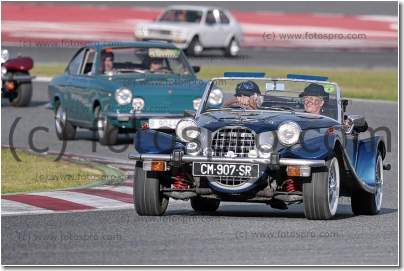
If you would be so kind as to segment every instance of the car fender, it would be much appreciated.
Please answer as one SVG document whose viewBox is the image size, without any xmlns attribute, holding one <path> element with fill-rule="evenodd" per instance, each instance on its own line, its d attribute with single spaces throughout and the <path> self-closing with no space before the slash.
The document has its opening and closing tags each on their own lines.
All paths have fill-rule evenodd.
<svg viewBox="0 0 404 271">
<path fill-rule="evenodd" d="M 319 160 L 326 160 L 330 156 L 334 149 L 337 141 L 339 141 L 339 138 L 337 134 L 333 134 L 325 135 L 324 134 L 319 136 L 305 140 L 301 140 L 301 143 L 291 147 L 285 148 L 279 152 L 281 158 L 287 158 L 308 159 Z"/>
<path fill-rule="evenodd" d="M 382 158 L 384 159 L 386 152 L 385 144 L 383 140 L 380 136 L 377 136 L 365 139 L 359 141 L 358 146 L 357 161 L 355 167 L 356 173 L 360 179 L 368 185 L 374 187 L 376 183 L 376 161 L 378 153 L 381 152 Z"/>
<path fill-rule="evenodd" d="M 135 149 L 138 153 L 157 154 L 170 154 L 173 150 L 178 149 L 185 149 L 185 145 L 177 140 L 175 135 L 173 135 L 149 129 L 144 130 L 138 130 L 134 137 L 134 145 Z"/>
</svg>

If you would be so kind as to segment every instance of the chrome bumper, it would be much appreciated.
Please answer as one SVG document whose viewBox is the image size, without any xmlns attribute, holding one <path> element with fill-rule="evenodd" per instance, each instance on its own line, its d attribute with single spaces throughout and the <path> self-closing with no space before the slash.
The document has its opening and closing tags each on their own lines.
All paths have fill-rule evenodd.
<svg viewBox="0 0 404 271">
<path fill-rule="evenodd" d="M 142 119 L 157 118 L 183 118 L 185 114 L 165 113 L 123 113 L 109 112 L 105 114 L 107 115 L 107 117 L 115 118 L 119 120 Z"/>
<path fill-rule="evenodd" d="M 273 157 L 268 159 L 262 158 L 238 158 L 216 157 L 195 156 L 189 155 L 183 155 L 178 158 L 174 158 L 174 154 L 142 154 L 135 152 L 131 152 L 128 157 L 131 159 L 139 161 L 150 160 L 155 160 L 175 162 L 221 162 L 244 163 L 255 163 L 271 165 L 292 166 L 300 166 L 321 167 L 326 165 L 325 160 L 296 159 L 292 158 L 283 158 L 277 159 Z"/>
</svg>

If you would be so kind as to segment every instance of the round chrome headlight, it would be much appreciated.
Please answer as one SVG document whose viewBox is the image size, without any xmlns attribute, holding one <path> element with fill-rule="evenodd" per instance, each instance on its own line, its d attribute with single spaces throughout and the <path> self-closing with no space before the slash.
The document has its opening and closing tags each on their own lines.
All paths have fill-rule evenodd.
<svg viewBox="0 0 404 271">
<path fill-rule="evenodd" d="M 132 101 L 132 94 L 131 90 L 130 90 L 126 88 L 120 88 L 116 90 L 115 94 L 115 98 L 118 104 L 122 105 L 126 105 L 131 103 L 130 102 Z"/>
<path fill-rule="evenodd" d="M 132 102 L 132 106 L 134 111 L 137 112 L 141 111 L 144 107 L 144 103 L 145 104 L 143 99 L 141 98 L 134 98 Z"/>
<path fill-rule="evenodd" d="M 209 95 L 208 101 L 209 105 L 216 106 L 217 106 L 223 103 L 223 98 L 224 96 L 222 90 L 218 89 L 212 89 Z"/>
<path fill-rule="evenodd" d="M 2 68 L 1 66 L 1 74 L 4 75 L 7 73 L 7 69 L 3 66 Z"/>
<path fill-rule="evenodd" d="M 185 142 L 189 142 L 199 137 L 200 133 L 200 130 L 194 120 L 189 118 L 187 118 L 179 121 L 176 127 L 176 134 L 180 140 Z"/>
<path fill-rule="evenodd" d="M 297 123 L 290 121 L 281 124 L 278 128 L 277 134 L 279 141 L 282 145 L 289 146 L 296 144 L 298 141 L 300 136 L 301 130 L 300 126 Z"/>
<path fill-rule="evenodd" d="M 193 102 L 193 108 L 196 110 L 198 110 L 201 103 L 201 98 L 196 98 L 198 99 L 194 99 Z"/>
</svg>

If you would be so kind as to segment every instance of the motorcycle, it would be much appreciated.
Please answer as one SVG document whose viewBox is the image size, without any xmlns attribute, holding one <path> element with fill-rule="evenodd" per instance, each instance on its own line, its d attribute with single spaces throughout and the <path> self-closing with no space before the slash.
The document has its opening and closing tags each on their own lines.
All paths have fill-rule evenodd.
<svg viewBox="0 0 404 271">
<path fill-rule="evenodd" d="M 33 68 L 33 62 L 32 58 L 28 57 L 19 56 L 15 58 L 9 58 L 8 50 L 2 50 L 1 55 L 1 73 L 2 87 L 1 91 L 2 95 L 2 98 L 8 98 L 12 106 L 19 107 L 28 106 L 31 100 L 32 96 L 32 80 L 34 77 L 30 75 L 29 71 Z"/>
</svg>

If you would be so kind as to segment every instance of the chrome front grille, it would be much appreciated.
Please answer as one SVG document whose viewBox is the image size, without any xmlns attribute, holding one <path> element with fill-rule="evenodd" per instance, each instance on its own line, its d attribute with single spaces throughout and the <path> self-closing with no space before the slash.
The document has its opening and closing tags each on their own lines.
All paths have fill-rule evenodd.
<svg viewBox="0 0 404 271">
<path fill-rule="evenodd" d="M 220 157 L 228 157 L 230 163 L 232 157 L 248 157 L 248 153 L 256 147 L 255 140 L 255 133 L 248 128 L 236 127 L 227 127 L 216 131 L 213 135 L 211 148 L 213 152 L 213 156 Z M 235 187 L 240 186 L 250 180 L 250 178 L 221 177 L 220 177 L 214 177 L 213 179 L 217 182 L 225 186 Z"/>
<path fill-rule="evenodd" d="M 171 35 L 171 31 L 169 30 L 165 30 L 153 29 L 149 29 L 149 33 L 152 35 L 164 35 L 168 36 Z"/>
<path fill-rule="evenodd" d="M 248 157 L 249 151 L 255 148 L 255 134 L 251 130 L 247 128 L 235 127 L 229 128 L 223 128 L 219 130 L 214 133 L 212 141 L 212 145 L 213 155 L 219 157 L 227 157 L 231 158 L 231 155 L 237 155 L 234 157 Z"/>
</svg>

